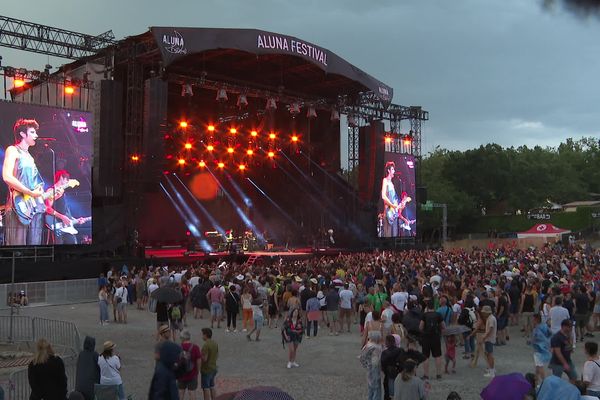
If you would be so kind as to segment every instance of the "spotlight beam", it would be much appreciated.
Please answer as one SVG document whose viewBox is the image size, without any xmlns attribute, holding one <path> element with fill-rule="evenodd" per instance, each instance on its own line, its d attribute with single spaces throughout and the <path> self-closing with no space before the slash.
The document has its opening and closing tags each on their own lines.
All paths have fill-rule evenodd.
<svg viewBox="0 0 600 400">
<path fill-rule="evenodd" d="M 208 219 L 211 224 L 222 236 L 222 240 L 226 243 L 226 233 L 225 231 L 216 220 L 191 192 L 184 182 L 179 178 L 177 174 L 173 174 L 184 188 L 194 203 L 200 210 Z"/>
<path fill-rule="evenodd" d="M 196 214 L 189 206 L 181 194 L 174 185 L 172 181 L 167 177 L 166 180 L 176 197 L 177 202 L 178 201 L 181 208 L 187 216 L 186 220 L 191 221 L 196 227 L 200 227 L 202 230 L 202 223 L 198 218 Z"/>
<path fill-rule="evenodd" d="M 209 243 L 205 240 L 203 238 L 196 227 L 192 224 L 188 222 L 184 212 L 176 202 L 171 195 L 163 185 L 162 183 L 159 183 L 160 187 L 161 187 L 165 194 L 171 202 L 180 216 L 184 221 L 188 229 L 192 234 L 198 241 L 200 245 L 205 251 L 209 252 L 213 251 L 213 250 Z"/>
<path fill-rule="evenodd" d="M 253 181 L 249 178 L 245 178 L 268 200 L 278 211 L 280 211 L 283 216 L 291 222 L 297 226 L 298 224 L 287 212 L 268 195 Z"/>
</svg>

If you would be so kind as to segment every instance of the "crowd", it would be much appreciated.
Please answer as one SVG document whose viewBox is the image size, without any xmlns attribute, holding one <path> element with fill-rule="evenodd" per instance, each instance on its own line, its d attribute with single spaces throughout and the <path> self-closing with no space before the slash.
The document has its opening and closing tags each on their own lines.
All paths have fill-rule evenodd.
<svg viewBox="0 0 600 400">
<path fill-rule="evenodd" d="M 600 396 L 600 362 L 595 341 L 588 341 L 583 345 L 588 358 L 579 376 L 570 356 L 578 343 L 592 338 L 600 323 L 600 269 L 600 251 L 589 246 L 555 244 L 537 248 L 521 249 L 510 247 L 463 250 L 437 250 L 343 254 L 291 262 L 276 260 L 270 264 L 251 265 L 226 262 L 179 267 L 114 268 L 99 278 L 100 324 L 107 324 L 111 320 L 127 324 L 127 308 L 131 306 L 152 311 L 156 314 L 158 342 L 179 337 L 183 343 L 178 347 L 166 346 L 156 351 L 157 360 L 167 356 L 171 370 L 180 358 L 199 360 L 200 370 L 204 365 L 205 349 L 194 352 L 186 326 L 188 318 L 203 318 L 208 312 L 211 327 L 235 335 L 240 329 L 249 341 L 260 340 L 261 328 L 280 328 L 282 343 L 288 350 L 287 369 L 300 367 L 297 356 L 302 340 L 324 335 L 356 334 L 360 364 L 367 370 L 368 399 L 425 399 L 434 382 L 464 366 L 476 367 L 482 361 L 485 365 L 484 377 L 496 376 L 496 347 L 510 344 L 509 326 L 519 327 L 524 340 L 531 346 L 532 374 L 528 375 L 532 386 L 531 399 L 549 375 L 560 377 L 564 375 L 587 396 Z M 171 288 L 182 295 L 174 302 L 157 301 L 151 293 L 160 288 Z M 202 373 L 201 385 L 205 399 L 210 399 L 215 377 Z M 193 398 L 197 384 L 179 384 L 180 398 L 188 391 Z M 152 380 L 151 393 L 166 387 L 164 379 Z M 452 392 L 448 398 L 460 399 L 460 394 Z M 177 398 L 171 384 L 172 396 L 163 398 Z M 457 352 L 462 347 L 462 363 Z M 161 370 L 159 361 L 155 374 Z"/>
</svg>

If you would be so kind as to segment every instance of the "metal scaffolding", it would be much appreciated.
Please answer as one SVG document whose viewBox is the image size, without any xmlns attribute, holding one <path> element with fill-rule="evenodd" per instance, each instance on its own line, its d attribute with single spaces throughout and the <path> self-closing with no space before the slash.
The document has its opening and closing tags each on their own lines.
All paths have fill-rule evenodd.
<svg viewBox="0 0 600 400">
<path fill-rule="evenodd" d="M 98 53 L 102 49 L 115 44 L 114 35 L 111 30 L 96 36 L 66 30 L 12 18 L 4 16 L 0 16 L 0 46 L 37 53 L 71 59 L 78 59 Z"/>
</svg>

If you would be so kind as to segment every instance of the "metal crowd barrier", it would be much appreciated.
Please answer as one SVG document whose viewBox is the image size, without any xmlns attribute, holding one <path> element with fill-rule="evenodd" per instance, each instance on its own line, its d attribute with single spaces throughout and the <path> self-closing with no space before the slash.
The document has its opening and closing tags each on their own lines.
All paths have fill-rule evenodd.
<svg viewBox="0 0 600 400">
<path fill-rule="evenodd" d="M 61 281 L 32 282 L 22 283 L 15 283 L 14 287 L 14 291 L 18 293 L 23 290 L 28 298 L 30 304 L 63 304 L 97 300 L 98 288 L 97 279 L 90 279 L 69 280 Z M 4 309 L 9 308 L 8 301 L 9 293 L 12 292 L 11 284 L 0 284 L 0 309 Z"/>
<path fill-rule="evenodd" d="M 39 338 L 46 338 L 64 361 L 69 391 L 74 389 L 76 373 L 76 361 L 81 348 L 81 340 L 79 332 L 75 324 L 71 322 L 47 319 L 43 318 L 13 315 L 13 329 L 11 338 L 10 331 L 10 322 L 11 316 L 0 316 L 0 342 L 27 343 L 32 349 Z M 29 400 L 30 391 L 27 368 L 10 373 L 8 382 L 4 386 L 8 400 Z"/>
</svg>

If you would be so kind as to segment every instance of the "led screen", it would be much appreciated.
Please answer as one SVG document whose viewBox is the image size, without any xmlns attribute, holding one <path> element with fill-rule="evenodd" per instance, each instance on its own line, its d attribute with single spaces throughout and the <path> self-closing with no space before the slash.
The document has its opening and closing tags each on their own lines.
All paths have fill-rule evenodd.
<svg viewBox="0 0 600 400">
<path fill-rule="evenodd" d="M 92 244 L 91 199 L 91 178 L 92 150 L 91 113 L 12 102 L 0 102 L 0 156 L 3 180 L 0 184 L 0 198 L 2 221 L 1 244 L 7 246 L 54 245 Z"/>
<path fill-rule="evenodd" d="M 416 235 L 416 210 L 415 161 L 413 156 L 389 152 L 384 152 L 384 164 L 380 166 L 383 170 L 377 220 L 377 232 L 379 237 L 410 237 Z"/>
</svg>

